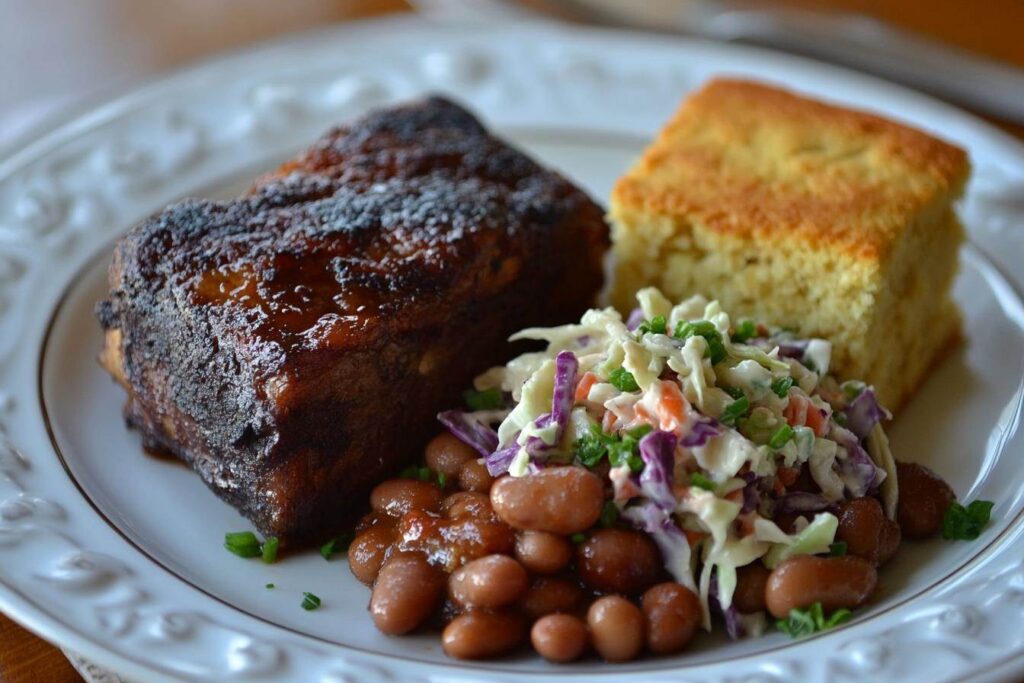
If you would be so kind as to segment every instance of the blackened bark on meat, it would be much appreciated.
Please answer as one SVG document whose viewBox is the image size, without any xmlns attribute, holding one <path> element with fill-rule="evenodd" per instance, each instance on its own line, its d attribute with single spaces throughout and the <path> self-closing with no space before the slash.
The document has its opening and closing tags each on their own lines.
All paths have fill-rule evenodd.
<svg viewBox="0 0 1024 683">
<path fill-rule="evenodd" d="M 127 421 L 142 432 L 147 445 L 172 453 L 189 463 L 215 492 L 251 519 L 262 533 L 293 543 L 318 541 L 337 532 L 362 507 L 368 489 L 414 457 L 437 428 L 436 411 L 456 404 L 475 374 L 508 357 L 507 335 L 524 326 L 555 324 L 578 317 L 600 288 L 607 233 L 600 208 L 575 186 L 489 134 L 469 113 L 447 100 L 434 98 L 378 112 L 331 132 L 298 157 L 258 181 L 248 196 L 229 202 L 187 199 L 140 223 L 118 242 L 110 270 L 110 294 L 96 309 L 108 339 L 101 361 L 128 390 Z"/>
</svg>

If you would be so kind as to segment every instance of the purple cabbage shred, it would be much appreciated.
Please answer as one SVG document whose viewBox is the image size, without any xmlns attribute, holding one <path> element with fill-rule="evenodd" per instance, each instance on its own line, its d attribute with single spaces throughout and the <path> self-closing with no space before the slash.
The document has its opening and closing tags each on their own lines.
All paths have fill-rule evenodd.
<svg viewBox="0 0 1024 683">
<path fill-rule="evenodd" d="M 702 420 L 694 423 L 689 432 L 685 435 L 680 443 L 683 447 L 690 448 L 703 446 L 712 438 L 721 434 L 723 430 L 719 424 L 713 420 L 707 421 Z"/>
<path fill-rule="evenodd" d="M 473 413 L 469 413 L 459 410 L 449 410 L 438 414 L 437 419 L 457 438 L 473 448 L 486 458 L 498 447 L 498 439 L 496 431 L 475 417 Z"/>
<path fill-rule="evenodd" d="M 671 511 L 676 507 L 676 500 L 671 487 L 673 475 L 674 457 L 677 440 L 673 433 L 662 431 L 652 431 L 639 441 L 639 453 L 645 464 L 639 478 L 640 486 L 646 497 L 664 510 Z"/>
<path fill-rule="evenodd" d="M 884 420 L 891 419 L 891 414 L 879 404 L 873 388 L 869 387 L 861 392 L 844 410 L 847 428 L 860 439 L 866 438 L 876 424 Z"/>
</svg>

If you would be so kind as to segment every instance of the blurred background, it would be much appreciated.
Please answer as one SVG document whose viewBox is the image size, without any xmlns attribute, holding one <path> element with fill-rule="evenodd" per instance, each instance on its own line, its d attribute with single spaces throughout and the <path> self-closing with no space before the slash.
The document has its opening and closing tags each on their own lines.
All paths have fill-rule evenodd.
<svg viewBox="0 0 1024 683">
<path fill-rule="evenodd" d="M 129 86 L 152 75 L 218 52 L 328 23 L 390 13 L 418 10 L 437 21 L 477 20 L 493 25 L 520 17 L 551 16 L 564 21 L 616 25 L 765 44 L 872 71 L 954 101 L 1024 135 L 1024 0 L 790 0 L 770 2 L 739 0 L 287 0 L 0 0 L 0 150 L 61 111 Z"/>
<path fill-rule="evenodd" d="M 872 73 L 933 94 L 969 110 L 1024 140 L 1024 0 L 787 0 L 772 2 L 729 0 L 0 0 L 0 155 L 66 115 L 163 72 L 221 51 L 330 23 L 401 12 L 419 12 L 432 21 L 478 21 L 497 31 L 503 22 L 544 17 L 572 23 L 614 26 L 759 44 L 808 55 Z M 0 682 L 80 683 L 81 679 L 60 652 L 0 616 Z"/>
</svg>

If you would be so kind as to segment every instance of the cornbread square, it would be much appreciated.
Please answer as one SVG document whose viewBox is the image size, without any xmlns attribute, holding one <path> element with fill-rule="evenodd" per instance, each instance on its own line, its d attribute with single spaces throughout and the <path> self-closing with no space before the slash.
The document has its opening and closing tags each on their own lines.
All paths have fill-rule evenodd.
<svg viewBox="0 0 1024 683">
<path fill-rule="evenodd" d="M 637 289 L 655 284 L 673 301 L 699 292 L 718 301 L 735 315 L 796 328 L 802 336 L 819 336 L 833 341 L 832 372 L 841 378 L 858 378 L 874 385 L 881 401 L 894 411 L 902 406 L 935 363 L 959 338 L 960 318 L 949 294 L 964 233 L 951 204 L 961 195 L 970 170 L 966 152 L 915 129 L 872 115 L 819 102 L 762 84 L 736 80 L 714 80 L 687 99 L 634 166 L 616 183 L 610 203 L 616 270 L 611 298 L 622 311 L 632 308 Z"/>
</svg>

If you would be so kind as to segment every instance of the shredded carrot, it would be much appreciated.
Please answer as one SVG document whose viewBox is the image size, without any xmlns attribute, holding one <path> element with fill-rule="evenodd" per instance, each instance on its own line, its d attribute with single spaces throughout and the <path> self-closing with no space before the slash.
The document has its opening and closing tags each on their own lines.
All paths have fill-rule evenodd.
<svg viewBox="0 0 1024 683">
<path fill-rule="evenodd" d="M 617 418 L 617 416 L 610 410 L 606 410 L 602 418 L 602 430 L 606 433 L 610 433 L 612 430 L 612 426 Z"/>
<path fill-rule="evenodd" d="M 773 481 L 773 491 L 776 496 L 782 496 L 785 492 L 786 488 L 784 484 L 777 478 Z"/>
<path fill-rule="evenodd" d="M 736 518 L 739 525 L 739 535 L 742 537 L 751 536 L 755 531 L 754 522 L 757 517 L 753 512 L 740 515 Z"/>
<path fill-rule="evenodd" d="M 808 427 L 812 429 L 816 436 L 820 437 L 824 436 L 828 428 L 828 422 L 822 410 L 812 405 L 808 407 L 804 424 Z"/>
<path fill-rule="evenodd" d="M 726 494 L 725 499 L 729 500 L 733 502 L 743 503 L 743 489 L 738 489 Z"/>
<path fill-rule="evenodd" d="M 660 420 L 660 427 L 662 431 L 676 431 L 685 420 L 687 406 L 687 402 L 676 382 L 661 382 L 660 400 L 657 409 L 658 416 Z"/>
<path fill-rule="evenodd" d="M 686 536 L 689 544 L 692 547 L 710 535 L 706 533 L 698 531 L 684 530 Z"/>
<path fill-rule="evenodd" d="M 634 412 L 637 418 L 637 421 L 654 425 L 652 417 L 643 404 L 638 403 L 634 405 Z"/>
<path fill-rule="evenodd" d="M 794 393 L 789 396 L 789 400 L 787 405 L 783 412 L 783 414 L 790 426 L 804 426 L 807 417 L 809 405 L 809 401 L 802 396 Z"/>
<path fill-rule="evenodd" d="M 575 393 L 575 402 L 579 402 L 587 400 L 590 390 L 597 381 L 598 379 L 597 375 L 591 372 L 586 372 L 580 379 L 577 385 Z"/>
<path fill-rule="evenodd" d="M 780 466 L 776 473 L 776 478 L 786 487 L 793 485 L 796 481 L 799 475 L 799 469 L 792 467 Z"/>
</svg>

